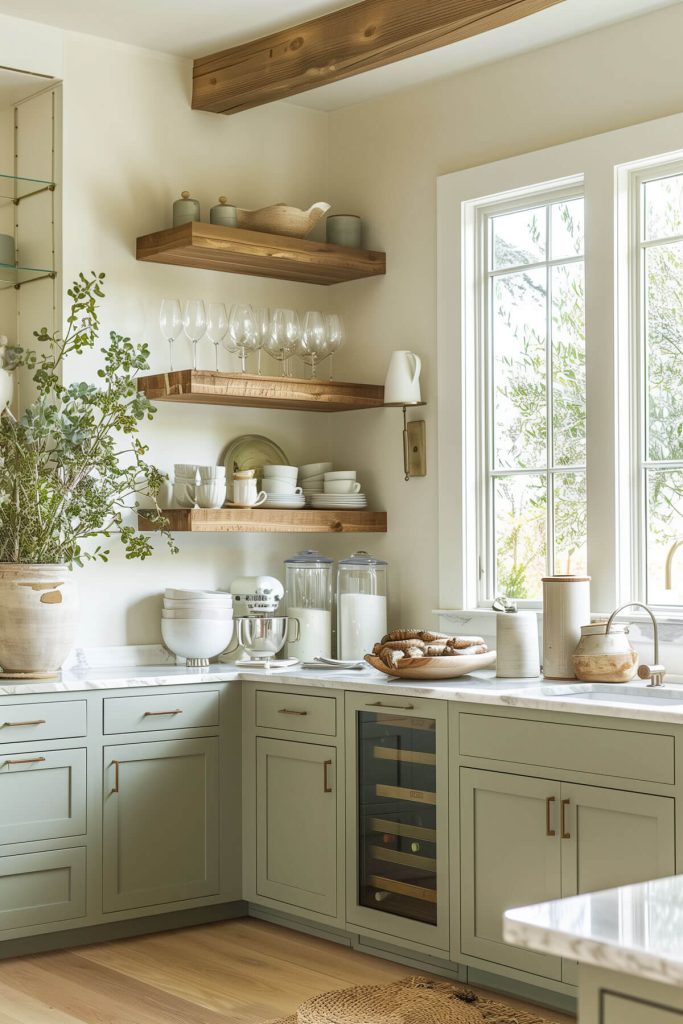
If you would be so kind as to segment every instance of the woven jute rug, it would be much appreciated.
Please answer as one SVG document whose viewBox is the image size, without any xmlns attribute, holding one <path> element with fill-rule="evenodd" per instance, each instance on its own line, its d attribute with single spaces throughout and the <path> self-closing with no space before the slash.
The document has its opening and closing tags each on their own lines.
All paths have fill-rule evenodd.
<svg viewBox="0 0 683 1024">
<path fill-rule="evenodd" d="M 446 982 L 435 982 L 419 977 L 409 977 L 388 985 L 356 987 L 322 994 L 304 1003 L 295 1015 L 271 1023 L 276 1024 L 552 1024 L 546 1018 L 515 1009 L 502 1003 L 482 997 L 461 986 Z"/>
</svg>

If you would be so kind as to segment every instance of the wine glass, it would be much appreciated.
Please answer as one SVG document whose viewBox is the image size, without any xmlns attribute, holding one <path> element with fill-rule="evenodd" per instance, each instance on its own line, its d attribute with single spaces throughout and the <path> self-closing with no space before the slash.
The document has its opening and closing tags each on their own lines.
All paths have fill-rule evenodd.
<svg viewBox="0 0 683 1024">
<path fill-rule="evenodd" d="M 215 350 L 215 370 L 219 371 L 219 345 L 223 340 L 228 330 L 228 317 L 224 303 L 210 303 L 208 307 L 206 331 L 209 339 L 213 342 Z"/>
<path fill-rule="evenodd" d="M 345 331 L 343 321 L 340 315 L 336 314 L 327 314 L 325 318 L 327 329 L 327 349 L 330 360 L 330 372 L 329 379 L 333 380 L 333 357 L 335 352 L 339 350 L 345 339 Z"/>
<path fill-rule="evenodd" d="M 193 347 L 193 369 L 197 370 L 197 343 L 204 335 L 206 331 L 207 323 L 205 306 L 203 300 L 187 300 L 184 307 L 183 316 L 183 324 L 186 334 L 192 343 Z"/>
<path fill-rule="evenodd" d="M 249 304 L 235 304 L 231 309 L 228 326 L 228 333 L 239 356 L 241 361 L 241 373 L 246 374 L 246 362 L 247 352 L 257 349 L 257 332 L 253 309 Z"/>
<path fill-rule="evenodd" d="M 261 352 L 269 337 L 271 328 L 271 315 L 269 307 L 257 307 L 254 311 L 254 318 L 256 329 L 256 345 L 254 346 L 257 350 L 257 373 L 261 376 Z"/>
<path fill-rule="evenodd" d="M 300 332 L 298 317 L 295 311 L 281 308 L 277 308 L 273 313 L 270 325 L 270 330 L 264 346 L 269 355 L 282 364 L 282 376 L 286 376 L 286 361 L 296 352 L 296 346 Z"/>
<path fill-rule="evenodd" d="M 301 335 L 298 345 L 298 353 L 304 362 L 311 366 L 311 377 L 316 378 L 317 363 L 327 356 L 327 326 L 323 314 L 318 311 L 307 311 L 304 317 Z"/>
<path fill-rule="evenodd" d="M 161 332 L 168 342 L 169 346 L 169 368 L 173 372 L 173 343 L 183 329 L 183 322 L 180 304 L 177 299 L 163 299 L 160 308 L 159 321 Z"/>
</svg>

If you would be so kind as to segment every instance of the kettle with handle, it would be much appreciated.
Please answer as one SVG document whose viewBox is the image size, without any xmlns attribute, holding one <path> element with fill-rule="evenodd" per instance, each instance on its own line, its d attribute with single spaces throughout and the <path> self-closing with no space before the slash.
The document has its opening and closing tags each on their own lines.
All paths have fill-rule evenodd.
<svg viewBox="0 0 683 1024">
<path fill-rule="evenodd" d="M 392 353 L 385 381 L 384 404 L 407 405 L 421 402 L 420 380 L 421 360 L 415 353 L 405 350 L 399 350 Z"/>
</svg>

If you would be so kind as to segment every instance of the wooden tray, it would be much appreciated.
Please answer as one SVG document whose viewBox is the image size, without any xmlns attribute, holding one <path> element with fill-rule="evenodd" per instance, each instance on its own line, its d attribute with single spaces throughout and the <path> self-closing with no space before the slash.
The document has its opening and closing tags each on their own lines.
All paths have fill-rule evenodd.
<svg viewBox="0 0 683 1024">
<path fill-rule="evenodd" d="M 404 659 L 400 663 L 400 667 L 390 669 L 378 657 L 369 654 L 365 656 L 365 660 L 372 666 L 388 676 L 404 679 L 433 680 L 457 678 L 476 670 L 488 668 L 495 664 L 496 656 L 496 651 L 490 651 L 486 654 Z"/>
</svg>

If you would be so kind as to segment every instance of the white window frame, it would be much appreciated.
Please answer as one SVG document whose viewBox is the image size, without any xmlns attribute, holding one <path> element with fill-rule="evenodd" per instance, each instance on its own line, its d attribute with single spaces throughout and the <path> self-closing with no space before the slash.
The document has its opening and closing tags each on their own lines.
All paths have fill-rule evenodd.
<svg viewBox="0 0 683 1024">
<path fill-rule="evenodd" d="M 647 560 L 646 469 L 655 466 L 647 458 L 646 388 L 645 359 L 646 351 L 645 307 L 643 301 L 644 277 L 644 256 L 646 249 L 662 244 L 659 240 L 648 242 L 643 240 L 643 187 L 647 182 L 670 176 L 683 174 L 683 159 L 673 159 L 655 163 L 648 162 L 645 168 L 631 169 L 629 173 L 629 221 L 631 258 L 630 262 L 631 314 L 630 323 L 631 359 L 631 422 L 632 480 L 632 520 L 637 541 L 632 548 L 632 572 L 638 600 L 647 601 Z M 683 606 L 674 604 L 659 604 L 654 607 L 668 617 L 683 616 Z M 683 240 L 682 234 L 666 239 L 666 243 Z M 668 468 L 683 468 L 683 461 L 674 461 Z"/>
<path fill-rule="evenodd" d="M 474 203 L 476 221 L 474 247 L 479 295 L 473 298 L 476 303 L 473 340 L 476 382 L 476 410 L 477 430 L 476 445 L 478 465 L 477 524 L 477 607 L 490 607 L 493 599 L 488 593 L 488 580 L 495 578 L 495 564 L 493 508 L 490 491 L 489 468 L 493 463 L 492 444 L 494 411 L 491 405 L 490 385 L 492 356 L 489 290 L 490 266 L 489 236 L 491 218 L 538 205 L 550 204 L 583 197 L 583 180 L 571 184 L 563 183 L 540 191 L 536 188 L 513 198 L 503 196 L 490 203 Z M 547 454 L 545 471 L 547 475 L 546 486 L 549 510 L 553 507 L 553 486 L 556 472 L 585 472 L 585 467 L 551 465 Z M 551 512 L 547 546 L 546 571 L 550 572 L 554 539 Z M 552 390 L 549 385 L 547 406 L 548 438 L 552 436 L 550 424 L 552 417 Z M 533 600 L 517 600 L 518 607 L 538 607 L 540 602 Z M 534 266 L 550 266 L 555 262 L 565 264 L 570 260 L 552 261 L 548 252 L 547 259 Z M 498 475 L 524 475 L 528 470 L 512 470 L 510 474 L 501 470 Z M 494 273 L 501 274 L 526 269 L 505 267 Z M 572 260 L 585 263 L 585 255 Z M 552 343 L 548 330 L 547 345 Z"/>
<path fill-rule="evenodd" d="M 477 493 L 480 485 L 477 454 L 470 440 L 478 435 L 473 396 L 477 385 L 473 340 L 476 336 L 476 209 L 503 196 L 511 200 L 553 188 L 583 184 L 586 215 L 585 244 L 586 300 L 588 566 L 592 578 L 592 610 L 604 614 L 637 595 L 640 580 L 633 556 L 634 520 L 636 505 L 633 454 L 634 408 L 632 383 L 633 358 L 632 213 L 633 174 L 683 158 L 683 113 L 442 176 L 437 180 L 437 308 L 439 492 L 439 609 L 488 613 L 479 606 L 477 551 Z M 682 621 L 681 608 L 665 609 L 675 621 Z"/>
</svg>

